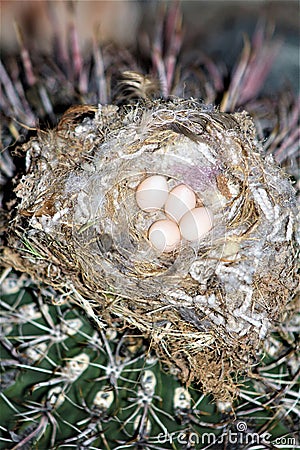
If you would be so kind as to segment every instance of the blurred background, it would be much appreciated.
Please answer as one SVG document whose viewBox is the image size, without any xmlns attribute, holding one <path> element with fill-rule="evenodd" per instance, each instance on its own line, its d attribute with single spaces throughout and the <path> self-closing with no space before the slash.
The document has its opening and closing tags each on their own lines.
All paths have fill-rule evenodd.
<svg viewBox="0 0 300 450">
<path fill-rule="evenodd" d="M 112 42 L 118 46 L 135 47 L 138 39 L 153 32 L 155 20 L 160 11 L 166 4 L 175 2 L 126 0 L 96 1 L 74 1 L 54 0 L 50 1 L 36 0 L 1 0 L 1 29 L 0 33 L 2 53 L 9 54 L 17 52 L 18 46 L 15 23 L 20 26 L 25 36 L 35 43 L 40 51 L 50 51 L 53 34 L 53 21 L 62 36 L 68 33 L 70 20 L 74 21 L 79 34 L 79 43 L 82 49 L 91 43 L 92 36 L 96 33 L 99 41 L 103 43 Z M 188 0 L 180 2 L 183 15 L 184 42 L 183 51 L 201 50 L 231 65 L 242 48 L 244 33 L 251 35 L 258 22 L 263 20 L 275 28 L 275 37 L 282 41 L 282 48 L 269 79 L 269 86 L 272 91 L 288 80 L 293 86 L 295 90 L 299 90 L 299 2 L 286 0 L 276 1 L 261 0 L 257 1 L 246 0 L 240 1 L 215 1 Z M 49 19 L 54 16 L 54 21 Z"/>
<path fill-rule="evenodd" d="M 91 32 L 95 27 L 100 25 L 102 41 L 107 41 L 111 40 L 121 45 L 135 44 L 137 30 L 141 27 L 151 28 L 154 18 L 157 13 L 157 7 L 174 2 L 147 0 L 142 1 L 134 0 L 98 0 L 94 1 L 86 0 L 73 1 L 57 0 L 1 0 L 1 45 L 8 49 L 14 50 L 17 44 L 13 22 L 17 21 L 22 27 L 26 34 L 36 38 L 42 48 L 47 48 L 52 32 L 48 17 L 50 8 L 55 9 L 58 29 L 59 27 L 63 34 L 66 30 L 70 12 L 75 12 L 74 16 L 77 23 L 80 36 L 82 42 L 90 38 Z M 299 30 L 299 2 L 286 0 L 277 1 L 263 0 L 257 1 L 253 0 L 231 1 L 221 0 L 217 1 L 183 0 L 180 4 L 184 15 L 185 31 L 188 36 L 208 37 L 217 35 L 220 31 L 225 39 L 234 31 L 241 30 L 247 31 L 259 17 L 273 21 L 276 25 L 279 33 L 290 36 Z"/>
<path fill-rule="evenodd" d="M 41 0 L 1 0 L 1 29 L 0 33 L 2 53 L 13 53 L 17 51 L 18 45 L 15 27 L 15 23 L 19 24 L 25 36 L 32 38 L 41 51 L 50 51 L 53 27 L 49 18 L 54 13 L 56 26 L 62 35 L 68 34 L 68 24 L 71 18 L 75 22 L 79 35 L 79 41 L 82 48 L 89 44 L 95 30 L 101 43 L 112 42 L 120 46 L 135 47 L 138 33 L 142 31 L 151 34 L 158 11 L 168 2 L 150 0 L 144 1 L 113 0 L 109 1 L 75 1 L 53 0 L 49 2 Z M 275 36 L 283 41 L 283 46 L 272 73 L 272 84 L 276 85 L 286 77 L 298 90 L 299 80 L 299 1 L 270 1 L 266 0 L 254 1 L 249 0 L 237 1 L 215 1 L 187 0 L 180 3 L 183 14 L 184 50 L 200 49 L 231 64 L 242 47 L 243 33 L 251 34 L 260 20 L 264 20 L 275 26 Z"/>
</svg>

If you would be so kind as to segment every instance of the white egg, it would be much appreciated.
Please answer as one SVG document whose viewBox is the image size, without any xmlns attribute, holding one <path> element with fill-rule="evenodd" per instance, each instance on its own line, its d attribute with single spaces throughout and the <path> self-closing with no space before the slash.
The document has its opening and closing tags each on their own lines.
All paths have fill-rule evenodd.
<svg viewBox="0 0 300 450">
<path fill-rule="evenodd" d="M 193 209 L 185 214 L 182 218 L 179 225 L 181 234 L 183 238 L 189 241 L 194 241 L 199 240 L 203 236 L 209 231 L 211 230 L 213 223 L 213 219 L 212 212 L 208 209 L 204 207 L 199 207 Z"/>
<path fill-rule="evenodd" d="M 163 176 L 158 175 L 154 175 L 147 178 L 140 183 L 137 189 L 136 194 L 136 201 L 139 207 L 144 211 L 149 212 L 153 211 L 158 210 L 163 207 L 168 197 L 169 191 L 166 178 Z"/>
<path fill-rule="evenodd" d="M 166 219 L 162 219 L 157 221 L 153 223 L 149 229 L 148 233 L 148 237 L 151 244 L 155 249 L 161 252 L 171 252 L 177 247 L 180 242 L 181 238 L 180 232 L 177 224 L 170 220 Z"/>
<path fill-rule="evenodd" d="M 182 217 L 191 209 L 195 208 L 196 204 L 196 197 L 194 191 L 185 184 L 180 184 L 171 190 L 167 199 L 165 206 L 165 212 L 169 217 L 177 222 L 179 222 Z"/>
</svg>

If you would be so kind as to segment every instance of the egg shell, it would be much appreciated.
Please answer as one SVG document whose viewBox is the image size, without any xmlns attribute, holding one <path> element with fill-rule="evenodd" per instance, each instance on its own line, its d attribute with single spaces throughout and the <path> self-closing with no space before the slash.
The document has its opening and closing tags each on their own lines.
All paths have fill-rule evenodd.
<svg viewBox="0 0 300 450">
<path fill-rule="evenodd" d="M 179 222 L 182 217 L 191 209 L 195 208 L 196 204 L 196 196 L 193 190 L 184 184 L 180 184 L 172 189 L 170 192 L 165 205 L 165 211 L 168 216 L 173 220 Z"/>
<path fill-rule="evenodd" d="M 181 236 L 178 225 L 175 222 L 168 219 L 164 219 L 154 222 L 150 227 L 148 233 L 148 237 L 151 244 L 155 249 L 161 252 L 170 252 L 176 249 L 181 240 Z"/>
<path fill-rule="evenodd" d="M 168 197 L 169 191 L 166 178 L 163 176 L 158 175 L 154 175 L 147 178 L 140 183 L 136 191 L 136 201 L 140 209 L 146 212 L 149 212 L 161 209 L 164 205 Z"/>
<path fill-rule="evenodd" d="M 179 224 L 180 231 L 183 238 L 189 241 L 197 241 L 203 236 L 210 231 L 213 225 L 213 219 L 212 212 L 207 208 L 203 207 L 199 207 L 193 209 L 185 214 L 182 218 Z"/>
</svg>

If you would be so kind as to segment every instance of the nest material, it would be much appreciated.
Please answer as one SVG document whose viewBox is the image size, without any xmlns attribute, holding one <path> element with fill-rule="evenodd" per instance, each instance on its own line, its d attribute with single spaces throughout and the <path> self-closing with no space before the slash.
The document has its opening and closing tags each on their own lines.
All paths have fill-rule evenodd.
<svg viewBox="0 0 300 450">
<path fill-rule="evenodd" d="M 3 261 L 66 293 L 102 326 L 117 320 L 122 324 L 137 327 L 146 335 L 163 362 L 177 370 L 184 382 L 201 381 L 204 392 L 212 392 L 217 398 L 224 399 L 236 394 L 238 374 L 250 369 L 257 357 L 257 351 L 271 325 L 282 319 L 295 292 L 296 284 L 295 264 L 296 248 L 294 232 L 296 215 L 295 195 L 289 179 L 275 164 L 271 156 L 264 158 L 252 119 L 245 113 L 225 114 L 191 100 L 174 99 L 168 102 L 159 100 L 128 106 L 80 106 L 67 111 L 55 130 L 40 133 L 25 145 L 27 168 L 16 189 L 17 201 L 12 207 Z M 191 186 L 202 203 L 212 210 L 214 217 L 214 229 L 198 243 L 183 243 L 173 254 L 159 255 L 148 244 L 147 231 L 151 223 L 161 216 L 162 212 L 144 213 L 135 204 L 135 189 L 144 178 L 152 173 L 167 176 L 170 188 L 182 181 Z"/>
</svg>

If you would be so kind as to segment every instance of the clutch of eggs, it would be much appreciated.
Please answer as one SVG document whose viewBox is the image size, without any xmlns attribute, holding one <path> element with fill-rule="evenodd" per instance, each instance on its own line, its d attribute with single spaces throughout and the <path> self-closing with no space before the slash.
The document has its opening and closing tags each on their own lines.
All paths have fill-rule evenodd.
<svg viewBox="0 0 300 450">
<path fill-rule="evenodd" d="M 136 191 L 136 201 L 140 209 L 146 212 L 151 212 L 161 210 L 164 206 L 164 211 L 166 215 L 166 219 L 162 219 L 154 222 L 150 227 L 148 231 L 148 238 L 150 243 L 157 251 L 166 253 L 171 252 L 177 248 L 183 238 L 190 242 L 197 241 L 203 236 L 210 231 L 213 225 L 213 219 L 211 211 L 204 207 L 196 207 L 197 198 L 195 192 L 188 186 L 184 184 L 180 184 L 175 187 L 169 192 L 167 180 L 164 176 L 158 175 L 154 175 L 147 178 L 140 183 Z"/>
</svg>

